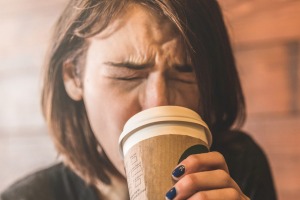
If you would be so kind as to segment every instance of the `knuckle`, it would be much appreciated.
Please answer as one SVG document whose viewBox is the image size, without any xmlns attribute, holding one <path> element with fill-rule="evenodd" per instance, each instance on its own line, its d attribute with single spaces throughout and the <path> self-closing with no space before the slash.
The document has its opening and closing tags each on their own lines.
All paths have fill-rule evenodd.
<svg viewBox="0 0 300 200">
<path fill-rule="evenodd" d="M 212 152 L 217 160 L 221 163 L 225 162 L 225 158 L 220 152 L 214 151 L 216 152 Z"/>
<path fill-rule="evenodd" d="M 197 182 L 196 177 L 194 175 L 190 174 L 189 174 L 185 176 L 184 176 L 181 181 L 181 184 L 186 185 L 184 186 L 189 187 L 195 185 Z"/>
<path fill-rule="evenodd" d="M 194 155 L 189 155 L 186 159 L 187 162 L 191 164 L 193 163 L 197 163 L 199 161 L 199 157 L 197 155 L 193 154 Z"/>
<path fill-rule="evenodd" d="M 208 200 L 209 199 L 208 195 L 204 192 L 198 192 L 195 196 L 196 198 L 194 199 L 201 200 Z"/>
<path fill-rule="evenodd" d="M 217 177 L 218 175 L 220 182 L 221 180 L 222 185 L 226 186 L 231 185 L 232 181 L 232 180 L 229 174 L 223 170 L 219 169 L 217 171 L 216 169 Z"/>
</svg>

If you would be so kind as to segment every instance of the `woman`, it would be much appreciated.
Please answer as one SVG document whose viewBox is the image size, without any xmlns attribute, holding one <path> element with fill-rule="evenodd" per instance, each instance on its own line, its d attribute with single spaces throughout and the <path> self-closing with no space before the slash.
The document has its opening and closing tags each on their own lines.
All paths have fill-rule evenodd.
<svg viewBox="0 0 300 200">
<path fill-rule="evenodd" d="M 170 191 L 166 191 L 166 199 L 276 199 L 273 183 L 268 163 L 263 153 L 250 137 L 243 133 L 231 129 L 242 125 L 244 118 L 244 100 L 229 41 L 219 6 L 215 0 L 104 0 L 71 0 L 58 21 L 50 50 L 49 62 L 46 66 L 42 100 L 43 111 L 56 146 L 63 159 L 63 163 L 38 172 L 20 181 L 7 190 L 2 196 L 3 200 L 12 199 L 87 199 L 129 199 L 123 163 L 118 152 L 118 138 L 126 121 L 137 112 L 156 106 L 167 105 L 175 105 L 187 107 L 199 113 L 209 126 L 213 134 L 214 142 L 210 153 L 190 156 L 178 165 L 186 170 L 176 174 L 178 180 Z"/>
</svg>

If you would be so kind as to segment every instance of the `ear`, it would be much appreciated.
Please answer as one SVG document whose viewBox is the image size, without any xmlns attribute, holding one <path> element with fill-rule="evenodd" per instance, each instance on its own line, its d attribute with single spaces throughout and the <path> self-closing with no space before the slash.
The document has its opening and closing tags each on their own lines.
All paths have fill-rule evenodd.
<svg viewBox="0 0 300 200">
<path fill-rule="evenodd" d="M 78 73 L 77 75 L 76 73 L 76 69 L 74 64 L 69 60 L 68 60 L 63 63 L 63 68 L 62 72 L 64 84 L 66 91 L 70 98 L 74 100 L 74 101 L 78 101 L 82 100 L 83 94 L 83 90 L 81 80 Z"/>
</svg>

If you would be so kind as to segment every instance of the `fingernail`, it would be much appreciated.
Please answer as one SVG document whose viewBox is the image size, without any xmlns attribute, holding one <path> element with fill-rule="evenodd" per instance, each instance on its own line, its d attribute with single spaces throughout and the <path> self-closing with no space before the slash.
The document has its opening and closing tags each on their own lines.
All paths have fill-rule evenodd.
<svg viewBox="0 0 300 200">
<path fill-rule="evenodd" d="M 174 186 L 173 188 L 169 190 L 166 194 L 166 200 L 170 200 L 174 199 L 176 195 L 176 190 Z"/>
<path fill-rule="evenodd" d="M 181 165 L 177 167 L 172 173 L 173 178 L 177 180 L 177 179 L 185 173 L 185 169 L 184 165 Z"/>
</svg>

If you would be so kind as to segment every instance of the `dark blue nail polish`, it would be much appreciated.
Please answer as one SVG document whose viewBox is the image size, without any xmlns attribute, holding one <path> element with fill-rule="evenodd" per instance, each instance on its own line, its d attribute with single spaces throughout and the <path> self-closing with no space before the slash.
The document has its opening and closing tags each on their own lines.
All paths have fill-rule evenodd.
<svg viewBox="0 0 300 200">
<path fill-rule="evenodd" d="M 173 188 L 166 193 L 166 198 L 167 200 L 171 200 L 175 198 L 176 194 L 176 190 L 174 186 Z"/>
<path fill-rule="evenodd" d="M 178 166 L 172 173 L 172 176 L 176 179 L 183 175 L 185 172 L 185 167 L 182 165 Z"/>
</svg>

